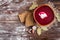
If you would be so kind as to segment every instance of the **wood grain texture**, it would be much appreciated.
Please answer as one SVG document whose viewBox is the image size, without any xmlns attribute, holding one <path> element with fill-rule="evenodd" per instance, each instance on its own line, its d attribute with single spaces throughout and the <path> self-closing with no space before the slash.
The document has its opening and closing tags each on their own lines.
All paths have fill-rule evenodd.
<svg viewBox="0 0 60 40">
<path fill-rule="evenodd" d="M 22 24 L 20 22 L 18 17 L 18 13 L 10 13 L 12 14 L 4 13 L 0 13 L 0 40 L 10 40 L 10 38 L 13 38 L 12 40 L 18 40 L 14 38 L 16 37 L 17 36 L 10 36 L 13 34 L 1 34 L 1 30 L 3 33 L 8 31 L 9 32 L 13 32 L 16 27 L 21 27 Z M 29 40 L 60 40 L 60 23 L 58 23 L 58 26 L 55 26 L 50 29 L 47 31 L 41 34 L 41 36 L 40 36 L 29 34 L 28 37 L 31 36 L 32 36 L 32 39 Z M 60 12 L 60 0 L 53 0 L 52 2 L 54 3 L 59 10 Z M 6 31 L 3 31 L 4 30 Z M 23 36 L 23 35 L 22 34 L 22 36 Z M 19 36 L 18 35 L 18 37 L 19 37 Z M 20 38 L 21 38 L 21 37 L 20 36 Z"/>
</svg>

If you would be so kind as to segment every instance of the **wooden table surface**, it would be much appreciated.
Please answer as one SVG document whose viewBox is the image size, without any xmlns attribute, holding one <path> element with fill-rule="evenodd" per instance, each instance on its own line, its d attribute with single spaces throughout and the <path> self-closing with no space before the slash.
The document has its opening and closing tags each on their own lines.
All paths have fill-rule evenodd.
<svg viewBox="0 0 60 40">
<path fill-rule="evenodd" d="M 9 10 L 8 13 L 5 11 L 3 12 L 3 11 L 1 11 L 1 7 L 0 7 L 0 40 L 18 40 L 18 38 L 17 39 L 15 39 L 16 37 L 20 37 L 21 39 L 19 39 L 19 40 L 25 40 L 21 38 L 22 37 L 22 33 L 17 36 L 16 36 L 17 35 L 17 32 L 15 32 L 16 30 L 15 29 L 16 27 L 22 27 L 22 29 L 24 29 L 23 27 L 25 26 L 22 26 L 22 24 L 20 22 L 18 17 L 18 13 L 17 12 L 10 13 Z M 42 33 L 41 36 L 38 37 L 38 36 L 34 35 L 35 37 L 32 38 L 31 40 L 60 40 L 60 23 L 57 24 L 58 26 L 55 25 L 54 27 L 53 27 L 51 29 L 46 32 Z M 53 0 L 52 2 L 55 4 L 56 7 L 58 8 L 59 11 L 60 11 L 60 0 Z M 26 40 L 29 40 L 27 39 L 28 37 L 30 38 L 29 36 L 27 36 Z M 23 12 L 25 8 L 23 8 Z M 22 10 L 21 10 L 22 8 L 20 9 L 21 12 Z M 32 34 L 30 34 L 32 36 Z M 16 28 L 19 29 L 19 28 Z M 14 34 L 16 34 L 14 35 Z M 21 35 L 19 36 L 19 35 Z M 21 29 L 21 28 L 20 28 Z M 24 32 L 24 31 L 23 31 Z M 13 35 L 13 36 L 12 36 Z M 25 37 L 24 38 L 25 38 Z"/>
</svg>

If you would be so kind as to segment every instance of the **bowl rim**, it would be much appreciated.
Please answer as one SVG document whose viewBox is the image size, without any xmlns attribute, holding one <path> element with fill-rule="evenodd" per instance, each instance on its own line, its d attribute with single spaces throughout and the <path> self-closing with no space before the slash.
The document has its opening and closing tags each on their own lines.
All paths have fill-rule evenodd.
<svg viewBox="0 0 60 40">
<path fill-rule="evenodd" d="M 52 7 L 47 4 L 43 4 L 39 6 L 34 10 L 33 15 L 33 17 L 35 21 L 38 25 L 39 26 L 49 26 L 55 22 L 56 20 L 54 11 Z M 39 8 L 43 6 L 47 6 L 50 7 L 54 14 L 54 19 L 49 23 L 45 25 L 39 24 L 35 18 L 35 11 Z"/>
</svg>

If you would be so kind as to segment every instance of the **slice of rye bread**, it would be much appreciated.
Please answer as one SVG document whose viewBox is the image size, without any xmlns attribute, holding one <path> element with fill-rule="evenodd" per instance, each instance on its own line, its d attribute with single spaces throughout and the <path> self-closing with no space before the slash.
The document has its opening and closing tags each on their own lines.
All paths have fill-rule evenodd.
<svg viewBox="0 0 60 40">
<path fill-rule="evenodd" d="M 29 12 L 27 11 L 24 12 L 19 14 L 19 18 L 22 23 L 24 23 L 27 15 L 28 15 Z"/>
<path fill-rule="evenodd" d="M 33 14 L 30 12 L 29 12 L 26 18 L 25 22 L 25 26 L 28 27 L 32 26 L 36 23 L 34 23 Z"/>
</svg>

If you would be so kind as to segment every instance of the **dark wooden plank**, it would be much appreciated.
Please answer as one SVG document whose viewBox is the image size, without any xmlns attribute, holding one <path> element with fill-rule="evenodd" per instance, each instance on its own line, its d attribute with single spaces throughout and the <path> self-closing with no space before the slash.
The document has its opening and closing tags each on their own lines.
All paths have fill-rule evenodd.
<svg viewBox="0 0 60 40">
<path fill-rule="evenodd" d="M 6 20 L 6 21 L 11 20 L 19 20 L 18 17 L 18 13 L 11 13 L 13 14 L 6 13 L 2 13 L 4 14 L 0 13 L 0 21 L 3 20 L 1 21 Z"/>
<path fill-rule="evenodd" d="M 2 22 L 4 23 L 0 23 L 0 29 L 7 30 L 8 32 L 8 30 L 12 31 L 15 27 L 20 27 L 22 25 L 19 23 L 7 23 L 9 22 L 6 23 Z"/>
</svg>

